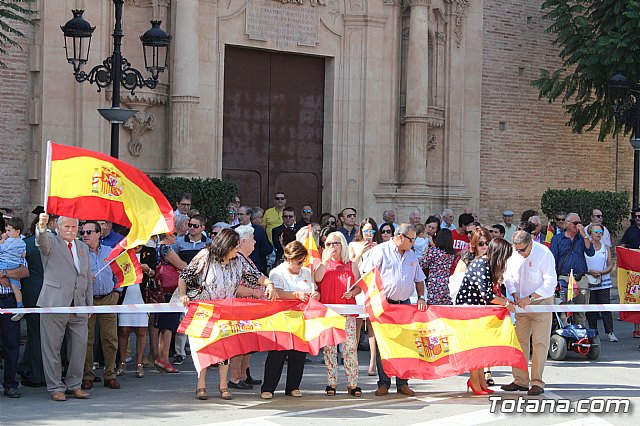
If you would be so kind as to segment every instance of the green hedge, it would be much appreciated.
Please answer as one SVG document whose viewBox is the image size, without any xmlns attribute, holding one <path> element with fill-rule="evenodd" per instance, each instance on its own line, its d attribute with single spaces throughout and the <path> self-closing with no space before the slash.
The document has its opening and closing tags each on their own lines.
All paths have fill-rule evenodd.
<svg viewBox="0 0 640 426">
<path fill-rule="evenodd" d="M 237 193 L 238 189 L 237 185 L 230 181 L 211 178 L 202 179 L 198 178 L 166 177 L 150 177 L 152 181 L 167 198 L 175 209 L 177 200 L 180 195 L 185 192 L 191 193 L 192 197 L 192 208 L 196 209 L 207 218 L 208 228 L 214 223 L 220 221 L 225 222 L 227 217 L 227 209 L 229 204 L 234 198 Z"/>
<path fill-rule="evenodd" d="M 593 208 L 597 208 L 602 211 L 605 225 L 612 234 L 617 234 L 622 228 L 627 226 L 630 215 L 630 204 L 628 192 L 592 191 L 571 189 L 563 190 L 548 189 L 542 196 L 541 201 L 541 209 L 546 216 L 551 219 L 559 211 L 578 213 L 585 225 L 590 222 L 591 213 Z"/>
</svg>

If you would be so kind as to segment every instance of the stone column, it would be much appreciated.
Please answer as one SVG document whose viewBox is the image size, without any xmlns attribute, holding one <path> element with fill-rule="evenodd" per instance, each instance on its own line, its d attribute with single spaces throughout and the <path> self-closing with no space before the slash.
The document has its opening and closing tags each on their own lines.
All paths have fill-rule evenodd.
<svg viewBox="0 0 640 426">
<path fill-rule="evenodd" d="M 173 175 L 192 175 L 197 173 L 193 164 L 196 148 L 196 118 L 199 102 L 199 66 L 198 27 L 198 0 L 177 0 L 171 5 L 175 7 L 175 31 L 171 45 L 173 60 L 173 71 L 171 75 L 171 129 L 170 152 L 170 166 L 169 173 Z"/>
<path fill-rule="evenodd" d="M 401 150 L 400 165 L 402 182 L 406 184 L 413 184 L 422 185 L 426 184 L 426 138 L 427 134 L 428 90 L 429 81 L 428 74 L 428 17 L 431 0 L 408 0 L 411 8 L 410 15 L 409 41 L 407 55 L 407 76 L 405 130 L 403 149 Z"/>
</svg>

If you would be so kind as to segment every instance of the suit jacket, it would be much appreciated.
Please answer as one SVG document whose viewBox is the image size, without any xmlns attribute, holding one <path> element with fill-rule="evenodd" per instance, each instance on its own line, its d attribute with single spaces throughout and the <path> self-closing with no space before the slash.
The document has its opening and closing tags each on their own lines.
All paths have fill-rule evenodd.
<svg viewBox="0 0 640 426">
<path fill-rule="evenodd" d="M 273 245 L 276 250 L 276 261 L 282 259 L 284 253 L 284 249 L 280 242 L 280 237 L 287 228 L 286 228 L 284 224 L 277 227 L 273 228 L 272 234 L 273 240 Z M 291 230 L 295 235 L 295 227 Z"/>
<path fill-rule="evenodd" d="M 273 250 L 272 246 L 263 227 L 251 224 L 254 229 L 254 238 L 256 242 L 254 250 L 249 257 L 263 274 L 267 275 L 267 257 Z"/>
<path fill-rule="evenodd" d="M 69 307 L 73 301 L 75 306 L 93 306 L 93 290 L 89 257 L 89 247 L 82 241 L 76 240 L 79 269 L 78 271 L 69 252 L 68 243 L 59 236 L 47 231 L 41 232 L 36 226 L 36 245 L 40 250 L 44 273 L 42 289 L 36 305 L 40 307 Z"/>
<path fill-rule="evenodd" d="M 23 239 L 26 245 L 26 259 L 29 271 L 29 276 L 21 280 L 24 305 L 27 307 L 36 307 L 37 302 L 43 285 L 43 267 L 40 252 L 35 244 L 35 235 L 32 235 Z"/>
</svg>

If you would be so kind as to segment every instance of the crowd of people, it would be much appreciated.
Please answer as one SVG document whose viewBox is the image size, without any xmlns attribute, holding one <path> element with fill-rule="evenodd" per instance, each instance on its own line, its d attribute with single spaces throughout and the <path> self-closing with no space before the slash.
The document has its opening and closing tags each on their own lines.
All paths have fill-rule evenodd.
<svg viewBox="0 0 640 426">
<path fill-rule="evenodd" d="M 106 259 L 114 246 L 123 238 L 108 221 L 85 221 L 46 214 L 41 206 L 33 211 L 36 216 L 28 231 L 18 218 L 1 223 L 0 266 L 0 308 L 51 307 L 180 302 L 187 306 L 190 301 L 236 298 L 317 300 L 327 304 L 363 304 L 363 295 L 355 282 L 377 266 L 389 304 L 410 304 L 412 296 L 417 298 L 417 309 L 425 310 L 427 305 L 501 305 L 514 312 L 515 306 L 552 305 L 556 296 L 565 302 L 570 271 L 580 287 L 573 303 L 609 303 L 612 267 L 611 238 L 599 209 L 593 209 L 589 226 L 584 226 L 578 214 L 559 212 L 553 218 L 553 238 L 545 238 L 540 217 L 532 210 L 525 211 L 516 226 L 513 211 L 503 211 L 502 222 L 491 225 L 482 224 L 476 212 L 468 208 L 456 218 L 451 208 L 423 219 L 420 210 L 410 212 L 407 223 L 396 223 L 395 211 L 384 211 L 380 223 L 368 216 L 359 220 L 356 209 L 348 206 L 335 215 L 327 212 L 317 216 L 309 203 L 299 210 L 287 205 L 286 194 L 277 191 L 271 208 L 243 206 L 238 198 L 229 206 L 227 221 L 207 226 L 207 219 L 197 211 L 188 192 L 176 199 L 175 231 L 154 237 L 135 251 L 142 266 L 143 282 L 120 289 Z M 142 380 L 148 367 L 166 373 L 177 373 L 189 352 L 188 337 L 176 332 L 184 313 L 96 314 L 26 314 L 27 344 L 19 362 L 20 315 L 0 315 L 4 370 L 4 396 L 20 398 L 18 374 L 23 386 L 46 387 L 54 401 L 65 401 L 68 396 L 84 400 L 97 382 L 112 390 L 121 388 L 117 377 L 131 373 Z M 261 398 L 272 399 L 287 361 L 286 395 L 300 398 L 306 353 L 294 350 L 268 352 L 262 381 L 251 374 L 249 353 L 218 364 L 219 396 L 226 401 L 234 397 L 229 389 L 242 390 L 261 385 Z M 362 334 L 368 331 L 370 354 L 368 374 L 378 377 L 377 397 L 388 394 L 392 379 L 385 373 L 368 319 L 346 314 L 346 340 L 343 345 L 324 347 L 328 397 L 338 394 L 338 358 L 342 358 L 348 393 L 355 398 L 363 395 L 358 383 L 358 347 Z M 544 392 L 543 372 L 549 346 L 552 313 L 519 313 L 514 314 L 517 337 L 526 356 L 531 358 L 531 372 L 513 368 L 513 382 L 501 386 L 504 391 L 524 391 L 534 396 Z M 573 322 L 596 329 L 601 316 L 608 339 L 616 343 L 611 313 L 574 314 Z M 489 395 L 495 383 L 488 368 L 471 371 L 467 387 L 476 395 Z M 621 246 L 640 249 L 640 211 L 633 211 L 632 225 L 623 236 Z M 322 257 L 320 263 L 310 268 L 303 266 L 309 254 L 302 242 L 308 237 L 309 225 Z M 198 400 L 207 400 L 206 368 L 193 357 L 198 376 L 195 395 Z M 407 378 L 395 377 L 398 394 L 414 395 Z M 130 353 L 131 331 L 136 337 L 135 353 Z M 632 337 L 640 337 L 638 324 Z"/>
</svg>

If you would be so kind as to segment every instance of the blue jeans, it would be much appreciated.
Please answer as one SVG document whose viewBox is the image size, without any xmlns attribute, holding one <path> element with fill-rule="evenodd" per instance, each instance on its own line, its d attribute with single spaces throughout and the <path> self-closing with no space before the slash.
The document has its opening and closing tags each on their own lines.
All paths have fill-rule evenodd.
<svg viewBox="0 0 640 426">
<path fill-rule="evenodd" d="M 381 360 L 380 351 L 378 347 L 378 342 L 376 338 L 376 362 L 379 379 L 377 383 L 378 387 L 385 386 L 389 389 L 391 386 L 391 380 L 384 371 Z M 396 376 L 396 387 L 398 388 L 405 385 L 408 385 L 408 379 L 403 379 Z M 408 299 L 395 304 L 410 304 L 410 300 Z"/>
<path fill-rule="evenodd" d="M 0 339 L 3 343 L 5 355 L 4 372 L 4 379 L 3 384 L 5 390 L 18 387 L 18 383 L 16 379 L 17 368 L 19 357 L 20 321 L 11 321 L 11 315 L 4 314 L 0 316 L 0 333 L 3 338 Z M 15 297 L 12 293 L 5 295 L 0 295 L 0 308 L 10 309 L 16 307 L 16 302 Z"/>
</svg>

